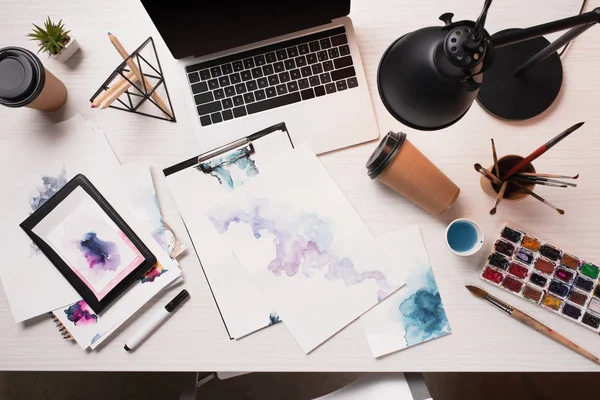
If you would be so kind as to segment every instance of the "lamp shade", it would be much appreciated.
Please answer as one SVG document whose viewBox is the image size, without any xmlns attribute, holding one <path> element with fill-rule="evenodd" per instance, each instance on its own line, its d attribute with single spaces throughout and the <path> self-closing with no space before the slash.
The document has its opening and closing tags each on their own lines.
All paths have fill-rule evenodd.
<svg viewBox="0 0 600 400">
<path fill-rule="evenodd" d="M 379 65 L 377 82 L 380 96 L 386 108 L 397 120 L 410 127 L 421 130 L 435 130 L 444 128 L 458 121 L 466 113 L 477 96 L 481 75 L 476 75 L 486 49 L 482 47 L 476 47 L 470 52 L 461 46 L 461 39 L 468 36 L 472 29 L 473 21 L 463 21 L 441 27 L 428 27 L 417 30 L 400 37 L 386 50 Z"/>
</svg>

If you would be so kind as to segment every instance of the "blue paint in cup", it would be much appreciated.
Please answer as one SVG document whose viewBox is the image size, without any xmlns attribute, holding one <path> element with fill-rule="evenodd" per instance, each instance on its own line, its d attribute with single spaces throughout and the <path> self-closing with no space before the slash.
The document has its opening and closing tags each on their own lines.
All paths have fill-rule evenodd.
<svg viewBox="0 0 600 400">
<path fill-rule="evenodd" d="M 446 233 L 446 240 L 449 247 L 453 252 L 459 255 L 470 255 L 475 253 L 482 247 L 483 241 L 483 234 L 480 227 L 473 221 L 466 219 L 459 219 L 452 222 L 448 227 Z"/>
</svg>

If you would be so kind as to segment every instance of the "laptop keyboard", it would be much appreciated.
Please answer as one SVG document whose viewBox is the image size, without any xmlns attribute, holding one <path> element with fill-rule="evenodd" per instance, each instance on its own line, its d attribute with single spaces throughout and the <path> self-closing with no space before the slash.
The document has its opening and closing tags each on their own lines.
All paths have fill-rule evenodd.
<svg viewBox="0 0 600 400">
<path fill-rule="evenodd" d="M 202 126 L 211 125 L 299 102 L 358 87 L 358 83 L 344 26 L 232 55 L 192 65 L 186 67 L 189 82 L 200 120 Z"/>
</svg>

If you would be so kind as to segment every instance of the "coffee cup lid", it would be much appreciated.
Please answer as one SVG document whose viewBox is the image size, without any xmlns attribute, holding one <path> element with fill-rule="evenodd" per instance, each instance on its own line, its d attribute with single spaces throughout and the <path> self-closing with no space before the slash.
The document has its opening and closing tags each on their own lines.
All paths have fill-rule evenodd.
<svg viewBox="0 0 600 400">
<path fill-rule="evenodd" d="M 32 102 L 39 94 L 43 88 L 45 81 L 45 71 L 38 57 L 28 50 L 16 47 L 8 47 L 0 49 L 0 104 L 10 107 L 22 107 Z"/>
<path fill-rule="evenodd" d="M 400 149 L 406 138 L 406 134 L 402 132 L 392 132 L 390 131 L 381 141 L 367 162 L 366 167 L 370 178 L 374 179 L 385 170 L 385 169 L 394 158 Z"/>
</svg>

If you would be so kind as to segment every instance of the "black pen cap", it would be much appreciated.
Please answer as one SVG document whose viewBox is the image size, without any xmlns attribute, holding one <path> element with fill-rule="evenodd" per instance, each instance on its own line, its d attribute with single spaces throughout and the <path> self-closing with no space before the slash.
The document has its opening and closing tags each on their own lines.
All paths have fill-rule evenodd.
<svg viewBox="0 0 600 400">
<path fill-rule="evenodd" d="M 189 293 L 187 290 L 183 289 L 174 299 L 165 306 L 165 310 L 168 312 L 172 312 L 173 311 L 188 298 L 190 297 Z"/>
</svg>

